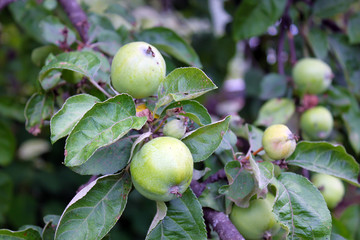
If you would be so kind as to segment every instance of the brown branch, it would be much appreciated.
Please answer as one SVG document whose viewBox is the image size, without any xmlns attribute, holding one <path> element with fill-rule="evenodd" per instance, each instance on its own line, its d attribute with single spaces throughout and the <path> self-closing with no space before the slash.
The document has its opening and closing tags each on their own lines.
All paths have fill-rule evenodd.
<svg viewBox="0 0 360 240">
<path fill-rule="evenodd" d="M 279 74 L 284 75 L 285 73 L 284 66 L 284 62 L 282 58 L 282 53 L 284 48 L 285 36 L 286 31 L 288 30 L 291 24 L 291 19 L 289 15 L 289 11 L 292 1 L 293 0 L 288 0 L 286 5 L 285 8 L 282 18 L 281 17 L 280 30 L 278 44 L 277 52 L 278 70 Z"/>
<path fill-rule="evenodd" d="M 215 232 L 216 231 L 219 236 L 221 240 L 245 240 L 232 223 L 226 214 L 222 212 L 219 212 L 209 208 L 203 208 L 204 216 L 205 221 L 212 226 Z M 209 183 L 214 182 L 218 180 L 226 177 L 224 169 L 219 170 L 219 171 L 208 178 L 204 182 L 200 183 L 194 180 L 192 181 L 190 186 L 196 196 L 199 197 L 206 187 L 206 184 Z"/>
<path fill-rule="evenodd" d="M 296 49 L 294 39 L 294 37 L 291 31 L 289 30 L 287 34 L 289 46 L 290 52 L 290 62 L 292 66 L 294 66 L 297 60 L 296 53 Z"/>
<path fill-rule="evenodd" d="M 343 32 L 343 30 L 333 21 L 329 19 L 323 19 L 322 21 L 322 25 L 328 28 L 334 32 L 338 33 L 339 32 Z"/>
<path fill-rule="evenodd" d="M 58 0 L 58 1 L 63 8 L 65 12 L 74 26 L 77 30 L 81 38 L 84 43 L 87 43 L 88 39 L 88 33 L 89 25 L 87 17 L 85 13 L 77 2 L 76 0 Z"/>
<path fill-rule="evenodd" d="M 9 4 L 17 0 L 1 0 L 0 3 L 0 10 L 1 10 L 7 6 Z"/>
<path fill-rule="evenodd" d="M 221 240 L 245 240 L 245 238 L 240 234 L 236 228 L 231 222 L 226 214 L 222 212 L 219 212 L 209 208 L 205 208 L 203 209 L 205 221 L 207 221 L 213 228 L 218 234 Z"/>
</svg>

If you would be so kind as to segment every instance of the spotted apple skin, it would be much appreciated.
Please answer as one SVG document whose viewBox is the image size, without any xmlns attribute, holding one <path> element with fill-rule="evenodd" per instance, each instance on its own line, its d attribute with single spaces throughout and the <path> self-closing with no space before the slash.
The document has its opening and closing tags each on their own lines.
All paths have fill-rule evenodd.
<svg viewBox="0 0 360 240">
<path fill-rule="evenodd" d="M 144 98 L 156 94 L 159 84 L 164 80 L 166 72 L 166 64 L 160 52 L 153 46 L 144 42 L 133 42 L 128 44 L 127 44 L 120 48 L 114 57 L 111 67 L 111 81 L 114 89 L 120 93 L 127 93 L 136 98 Z"/>
</svg>

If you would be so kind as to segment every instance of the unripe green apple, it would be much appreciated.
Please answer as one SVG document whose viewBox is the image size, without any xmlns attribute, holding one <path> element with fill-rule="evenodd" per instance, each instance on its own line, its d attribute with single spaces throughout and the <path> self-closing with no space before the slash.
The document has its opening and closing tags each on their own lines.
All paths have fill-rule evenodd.
<svg viewBox="0 0 360 240">
<path fill-rule="evenodd" d="M 166 68 L 165 62 L 160 52 L 153 46 L 144 42 L 134 42 L 127 44 L 120 48 L 114 57 L 111 67 L 111 79 L 113 87 L 120 93 L 128 93 L 135 98 L 144 98 L 155 94 L 160 84 L 163 80 L 165 78 Z"/>
<path fill-rule="evenodd" d="M 275 124 L 268 127 L 265 131 L 263 135 L 262 142 L 263 147 L 267 155 L 271 158 L 275 160 L 285 159 L 291 155 L 294 151 L 296 147 L 296 139 L 293 133 L 289 129 L 288 127 L 282 124 Z"/>
<path fill-rule="evenodd" d="M 300 127 L 302 131 L 302 135 L 304 139 L 311 140 L 322 140 L 327 138 L 331 134 L 333 127 L 333 118 L 329 110 L 322 106 L 319 106 L 308 109 L 302 115 L 300 119 Z"/>
<path fill-rule="evenodd" d="M 173 119 L 164 125 L 163 131 L 164 135 L 172 137 L 179 139 L 184 136 L 184 135 L 186 131 L 186 127 L 183 120 L 175 119 Z"/>
<path fill-rule="evenodd" d="M 314 174 L 311 179 L 311 180 L 315 186 L 319 189 L 323 196 L 326 202 L 329 209 L 331 209 L 338 205 L 339 202 L 343 199 L 345 192 L 344 184 L 343 184 L 341 180 L 337 178 L 330 175 L 317 173 L 319 174 Z"/>
<path fill-rule="evenodd" d="M 263 239 L 264 232 L 269 231 L 275 233 L 280 229 L 280 225 L 276 220 L 272 211 L 273 206 L 274 202 L 274 196 L 268 192 L 265 199 L 259 199 L 251 200 L 248 208 L 242 208 L 234 205 L 230 214 L 230 219 L 234 225 L 243 236 L 247 240 L 258 240 Z"/>
<path fill-rule="evenodd" d="M 181 195 L 188 187 L 192 179 L 193 169 L 193 160 L 191 152 L 183 142 L 175 138 L 169 137 L 158 137 L 145 144 L 134 156 L 130 165 L 131 178 L 136 189 L 144 196 L 152 200 L 159 201 L 169 201 Z"/>
<path fill-rule="evenodd" d="M 313 58 L 304 58 L 297 62 L 294 67 L 292 73 L 293 79 L 295 83 L 297 90 L 301 93 L 314 94 L 318 94 L 322 93 L 330 86 L 333 76 L 332 70 L 326 63 L 321 60 Z"/>
</svg>

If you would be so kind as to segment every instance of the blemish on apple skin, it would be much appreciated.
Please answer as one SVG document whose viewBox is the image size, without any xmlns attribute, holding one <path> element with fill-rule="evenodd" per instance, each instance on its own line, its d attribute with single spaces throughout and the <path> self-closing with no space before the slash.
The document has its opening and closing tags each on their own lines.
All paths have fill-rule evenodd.
<svg viewBox="0 0 360 240">
<path fill-rule="evenodd" d="M 155 54 L 150 46 L 149 46 L 147 50 L 146 49 L 146 54 L 151 54 L 152 57 L 155 57 Z"/>
</svg>

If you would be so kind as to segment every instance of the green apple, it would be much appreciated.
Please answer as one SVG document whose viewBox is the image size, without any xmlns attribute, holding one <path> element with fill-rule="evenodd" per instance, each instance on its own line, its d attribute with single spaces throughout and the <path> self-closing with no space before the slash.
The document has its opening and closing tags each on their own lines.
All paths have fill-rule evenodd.
<svg viewBox="0 0 360 240">
<path fill-rule="evenodd" d="M 339 202 L 343 199 L 345 193 L 345 189 L 344 185 L 341 180 L 335 177 L 326 174 L 322 174 L 318 173 L 312 176 L 311 180 L 315 186 L 319 189 L 323 196 L 326 202 L 329 209 L 331 209 L 337 206 Z"/>
<path fill-rule="evenodd" d="M 186 131 L 186 127 L 183 120 L 175 119 L 173 119 L 164 125 L 163 130 L 164 135 L 172 137 L 179 139 L 184 136 L 184 135 Z"/>
<path fill-rule="evenodd" d="M 111 67 L 111 78 L 112 84 L 115 90 L 121 93 L 127 93 L 136 98 L 143 98 L 148 97 L 156 93 L 160 83 L 164 80 L 166 72 L 166 67 L 165 62 L 160 52 L 153 46 L 144 42 L 132 42 L 121 47 L 114 57 Z"/>
<path fill-rule="evenodd" d="M 313 58 L 305 58 L 298 61 L 295 65 L 292 72 L 293 79 L 296 87 L 296 90 L 303 94 L 319 94 L 324 92 L 330 85 L 332 81 L 333 75 L 331 68 L 327 64 L 321 60 Z"/>
<path fill-rule="evenodd" d="M 289 129 L 288 127 L 282 124 L 275 124 L 268 127 L 265 131 L 263 135 L 262 142 L 263 147 L 267 155 L 271 158 L 275 160 L 285 159 L 291 155 L 294 151 L 296 147 L 296 139 L 293 133 Z"/>
<path fill-rule="evenodd" d="M 302 131 L 302 137 L 307 140 L 322 140 L 328 138 L 331 133 L 334 125 L 333 118 L 329 110 L 322 106 L 317 106 L 307 110 L 301 115 L 300 122 L 300 127 Z"/>
<path fill-rule="evenodd" d="M 130 165 L 131 178 L 136 189 L 144 196 L 152 200 L 159 201 L 169 201 L 181 195 L 188 187 L 192 179 L 193 169 L 193 160 L 191 152 L 183 142 L 173 137 L 158 137 L 145 144 L 134 156 Z"/>
<path fill-rule="evenodd" d="M 243 236 L 247 240 L 258 240 L 263 239 L 263 235 L 268 231 L 275 234 L 280 228 L 280 224 L 276 220 L 272 210 L 274 202 L 274 196 L 268 192 L 265 199 L 259 199 L 251 200 L 248 208 L 242 208 L 234 205 L 230 214 L 230 219 L 235 226 L 238 230 Z"/>
</svg>

